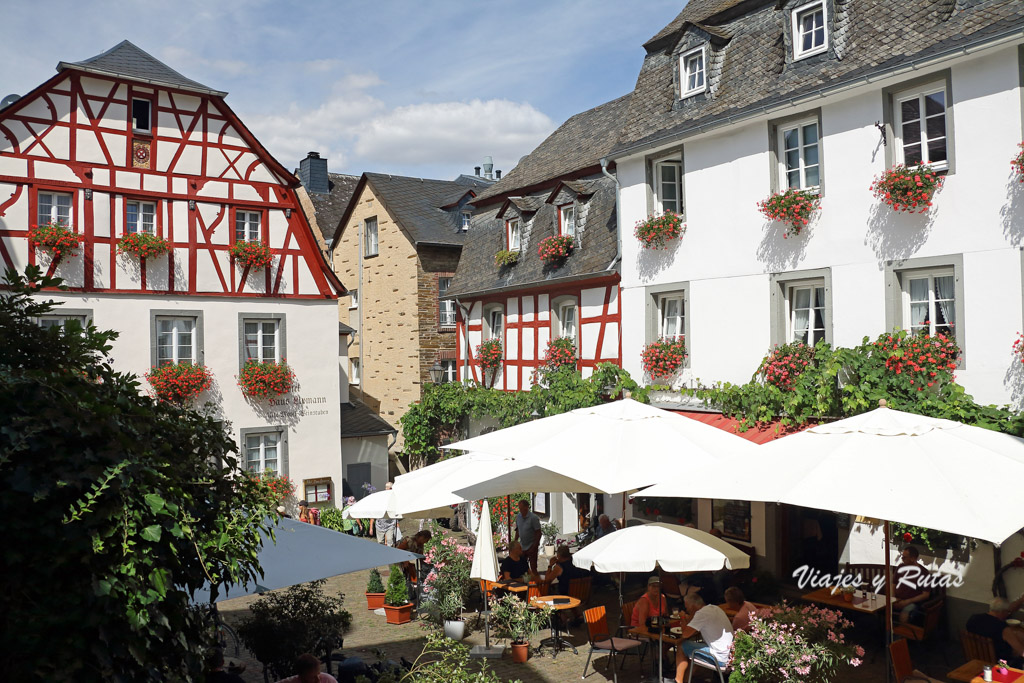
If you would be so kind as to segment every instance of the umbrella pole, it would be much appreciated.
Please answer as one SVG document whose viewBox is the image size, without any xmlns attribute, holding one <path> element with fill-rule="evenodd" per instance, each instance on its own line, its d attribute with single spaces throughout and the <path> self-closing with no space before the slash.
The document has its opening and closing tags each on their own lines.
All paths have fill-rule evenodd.
<svg viewBox="0 0 1024 683">
<path fill-rule="evenodd" d="M 890 523 L 887 519 L 884 523 L 884 540 L 885 546 L 884 555 L 886 578 L 886 599 L 885 622 L 885 638 L 884 643 L 885 647 L 886 677 L 887 683 L 891 683 L 892 679 L 891 654 L 889 647 L 892 642 L 892 631 L 893 609 L 892 601 L 893 595 L 891 562 L 890 539 L 891 532 Z"/>
</svg>

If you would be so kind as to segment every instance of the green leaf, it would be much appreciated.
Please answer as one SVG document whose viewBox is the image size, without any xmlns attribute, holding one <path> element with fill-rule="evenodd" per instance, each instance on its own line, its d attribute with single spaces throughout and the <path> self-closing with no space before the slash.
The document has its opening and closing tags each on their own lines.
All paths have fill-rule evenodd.
<svg viewBox="0 0 1024 683">
<path fill-rule="evenodd" d="M 165 508 L 165 501 L 160 495 L 153 493 L 149 493 L 144 496 L 144 499 L 154 514 L 158 514 Z"/>
<path fill-rule="evenodd" d="M 152 542 L 158 542 L 161 537 L 162 528 L 158 525 L 151 525 L 142 530 L 141 536 L 143 539 Z"/>
</svg>

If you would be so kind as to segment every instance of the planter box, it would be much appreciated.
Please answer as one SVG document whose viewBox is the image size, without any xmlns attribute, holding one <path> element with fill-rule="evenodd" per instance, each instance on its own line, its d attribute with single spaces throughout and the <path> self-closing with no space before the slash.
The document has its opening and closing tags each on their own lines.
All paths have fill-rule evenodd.
<svg viewBox="0 0 1024 683">
<path fill-rule="evenodd" d="M 397 625 L 405 624 L 411 621 L 411 615 L 413 607 L 413 603 L 409 603 L 399 606 L 383 605 L 386 615 L 387 623 Z"/>
<path fill-rule="evenodd" d="M 373 610 L 378 609 L 384 606 L 384 599 L 386 594 L 382 592 L 380 593 L 369 593 L 365 593 L 367 601 L 368 610 Z"/>
</svg>

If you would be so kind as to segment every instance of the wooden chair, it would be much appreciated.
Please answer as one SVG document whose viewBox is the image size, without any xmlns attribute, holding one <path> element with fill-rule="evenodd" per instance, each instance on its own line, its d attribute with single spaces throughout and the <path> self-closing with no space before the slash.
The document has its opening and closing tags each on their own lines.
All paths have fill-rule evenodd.
<svg viewBox="0 0 1024 683">
<path fill-rule="evenodd" d="M 889 647 L 896 683 L 913 683 L 917 682 L 930 683 L 942 683 L 942 682 L 914 669 L 911 661 L 908 644 L 904 638 L 893 642 Z"/>
<path fill-rule="evenodd" d="M 947 674 L 948 678 L 969 683 L 976 677 L 981 675 L 983 667 L 996 661 L 994 645 L 991 639 L 961 629 L 960 638 L 965 657 L 968 661 Z"/>
<path fill-rule="evenodd" d="M 528 602 L 545 594 L 546 593 L 542 593 L 542 588 L 545 584 L 539 584 L 534 582 L 530 582 L 528 586 L 527 595 L 527 600 Z"/>
<path fill-rule="evenodd" d="M 944 606 L 944 597 L 938 596 L 925 601 L 922 605 L 922 610 L 924 614 L 924 619 L 922 625 L 908 624 L 895 624 L 893 628 L 893 634 L 910 640 L 923 641 L 929 638 L 938 628 L 942 617 Z"/>
<path fill-rule="evenodd" d="M 591 577 L 585 577 L 581 578 L 573 579 L 569 582 L 568 596 L 579 599 L 582 607 L 585 607 L 590 595 L 592 579 Z"/>
<path fill-rule="evenodd" d="M 587 626 L 590 649 L 582 676 L 585 680 L 591 659 L 594 654 L 609 654 L 609 668 L 613 675 L 613 681 L 617 682 L 617 673 L 615 667 L 615 655 L 624 655 L 619 668 L 624 664 L 626 655 L 637 655 L 642 664 L 645 643 L 639 640 L 612 636 L 607 625 L 606 611 L 604 605 L 585 610 L 584 616 Z"/>
</svg>

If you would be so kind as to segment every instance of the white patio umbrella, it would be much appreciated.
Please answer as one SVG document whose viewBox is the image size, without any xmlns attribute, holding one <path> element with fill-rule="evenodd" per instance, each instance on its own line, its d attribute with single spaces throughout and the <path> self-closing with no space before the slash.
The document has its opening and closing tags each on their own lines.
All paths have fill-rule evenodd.
<svg viewBox="0 0 1024 683">
<path fill-rule="evenodd" d="M 667 572 L 702 571 L 716 571 L 724 568 L 735 569 L 749 568 L 749 556 L 734 546 L 706 532 L 682 526 L 659 523 L 654 523 L 627 528 L 604 536 L 576 553 L 573 557 L 574 565 L 604 573 L 615 572 L 650 572 L 659 567 Z M 659 635 L 659 680 L 663 680 L 661 654 L 663 628 Z"/>
<path fill-rule="evenodd" d="M 451 444 L 445 447 L 511 458 L 518 462 L 540 467 L 564 478 L 565 489 L 548 485 L 521 489 L 508 478 L 456 490 L 467 497 L 477 498 L 525 490 L 620 493 L 645 487 L 697 462 L 719 462 L 728 456 L 757 448 L 753 444 L 735 435 L 686 417 L 627 399 L 539 419 Z"/>
<path fill-rule="evenodd" d="M 488 505 L 486 499 L 482 506 L 481 514 L 473 560 L 470 572 L 470 578 L 493 582 L 498 580 L 498 563 L 494 545 Z M 472 648 L 470 656 L 492 658 L 501 656 L 504 648 L 491 648 L 489 638 L 489 611 L 486 591 L 484 591 L 485 611 L 485 645 Z"/>
<path fill-rule="evenodd" d="M 427 509 L 409 509 L 401 514 L 397 510 L 394 490 L 385 490 L 373 493 L 358 501 L 344 510 L 343 517 L 351 519 L 399 519 L 403 518 L 416 519 L 432 519 L 452 516 L 452 510 L 448 505 Z"/>
</svg>

